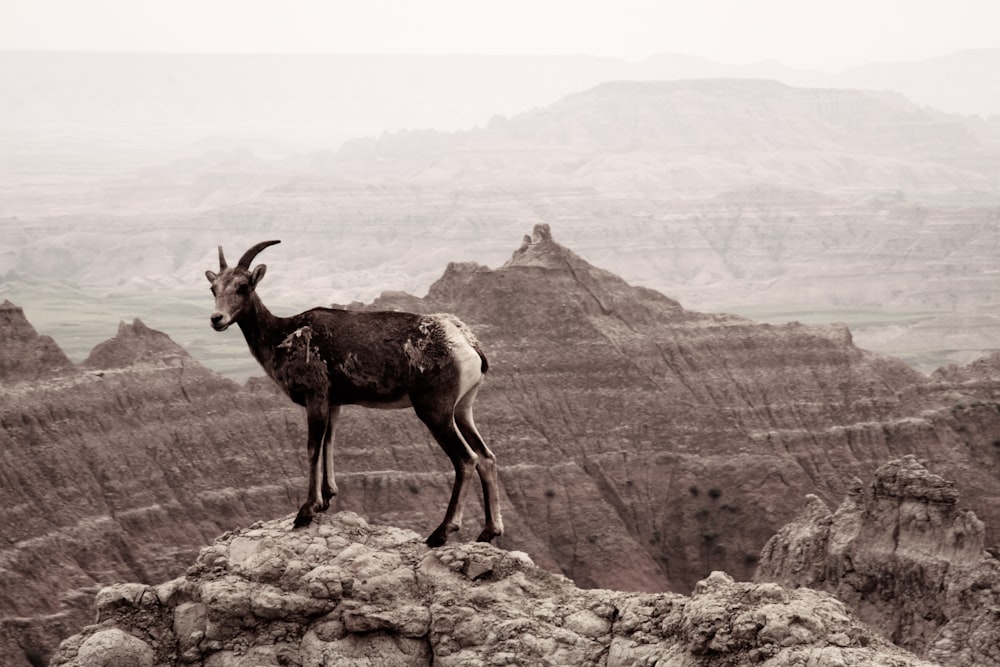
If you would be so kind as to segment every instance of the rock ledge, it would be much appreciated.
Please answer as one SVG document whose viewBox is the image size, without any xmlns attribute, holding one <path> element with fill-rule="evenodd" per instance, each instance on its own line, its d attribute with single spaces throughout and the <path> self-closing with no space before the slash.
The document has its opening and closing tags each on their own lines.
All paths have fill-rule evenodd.
<svg viewBox="0 0 1000 667">
<path fill-rule="evenodd" d="M 787 590 L 775 584 L 737 583 L 720 571 L 700 582 L 690 598 L 671 593 L 647 594 L 578 589 L 567 579 L 536 568 L 526 554 L 468 542 L 430 551 L 415 532 L 372 525 L 351 512 L 319 516 L 308 529 L 292 531 L 292 516 L 228 533 L 202 551 L 185 576 L 160 585 L 120 584 L 104 588 L 97 597 L 98 623 L 63 641 L 51 664 L 80 667 L 117 664 L 292 665 L 360 664 L 365 665 L 632 665 L 636 664 L 813 666 L 890 665 L 897 667 L 926 664 L 876 636 L 834 597 L 809 590 Z"/>
</svg>

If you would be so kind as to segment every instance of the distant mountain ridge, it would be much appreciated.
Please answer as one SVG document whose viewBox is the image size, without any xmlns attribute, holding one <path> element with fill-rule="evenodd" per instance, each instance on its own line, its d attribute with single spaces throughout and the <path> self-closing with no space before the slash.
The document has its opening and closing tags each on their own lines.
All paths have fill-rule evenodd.
<svg viewBox="0 0 1000 667">
<path fill-rule="evenodd" d="M 714 79 L 664 82 L 610 82 L 566 97 L 546 107 L 491 121 L 488 127 L 453 133 L 410 132 L 350 141 L 324 164 L 344 179 L 362 182 L 381 182 L 394 179 L 425 185 L 437 182 L 462 183 L 465 187 L 508 186 L 590 187 L 604 194 L 636 191 L 680 194 L 703 193 L 767 184 L 828 191 L 844 188 L 874 190 L 895 188 L 914 191 L 994 189 L 1000 174 L 1000 133 L 995 134 L 981 121 L 921 108 L 897 93 L 794 87 L 767 80 Z"/>
<path fill-rule="evenodd" d="M 316 140 L 333 141 L 405 128 L 459 129 L 485 124 L 492 115 L 510 115 L 551 103 L 568 94 L 611 80 L 669 80 L 699 78 L 768 78 L 799 86 L 896 90 L 918 103 L 951 112 L 987 116 L 1000 113 L 1000 86 L 991 73 L 1000 68 L 1000 48 L 964 51 L 915 63 L 872 64 L 835 74 L 791 69 L 775 62 L 736 66 L 678 54 L 659 54 L 639 63 L 587 56 L 483 56 L 211 55 L 75 53 L 0 51 L 0 122 L 5 127 L 73 126 L 95 129 L 107 137 L 155 127 L 181 132 L 180 140 L 196 141 L 207 135 L 285 135 L 285 141 Z"/>
<path fill-rule="evenodd" d="M 914 62 L 873 63 L 850 68 L 832 76 L 829 84 L 841 87 L 893 90 L 899 91 L 916 103 L 958 113 L 977 114 L 985 118 L 1000 116 L 1000 86 L 985 80 L 1000 63 L 1000 48 L 967 50 Z M 794 84 L 794 77 L 788 80 Z"/>
<path fill-rule="evenodd" d="M 49 312 L 75 311 L 96 293 L 130 301 L 148 290 L 167 291 L 168 309 L 146 302 L 113 314 L 113 321 L 138 316 L 189 344 L 194 355 L 213 347 L 207 330 L 187 324 L 204 302 L 198 279 L 218 242 L 250 243 L 281 230 L 295 263 L 270 280 L 297 309 L 331 301 L 372 300 L 384 284 L 420 294 L 459 247 L 481 262 L 502 261 L 508 250 L 503 242 L 537 222 L 556 223 L 574 247 L 631 282 L 659 290 L 697 310 L 734 311 L 769 321 L 848 319 L 861 346 L 901 357 L 926 373 L 952 363 L 962 365 L 996 348 L 999 303 L 993 298 L 1000 149 L 998 122 L 926 109 L 891 92 L 795 87 L 772 80 L 729 78 L 640 82 L 618 79 L 573 91 L 526 112 L 499 115 L 474 130 L 393 132 L 326 150 L 318 140 L 291 157 L 223 149 L 95 180 L 86 161 L 105 169 L 115 161 L 81 143 L 46 142 L 44 151 L 13 147 L 23 134 L 17 133 L 0 153 L 11 181 L 0 200 L 0 225 L 9 244 L 0 249 L 0 288 L 12 301 L 58 300 Z M 167 94 L 157 89 L 172 77 L 182 90 L 212 69 L 175 77 L 172 58 L 139 59 L 155 73 L 132 94 L 113 99 L 139 107 Z M 288 57 L 253 78 L 241 73 L 231 85 L 252 87 L 299 63 L 319 83 L 325 60 Z M 107 332 L 94 332 L 94 318 L 34 321 L 47 331 L 92 328 L 71 356 L 80 360 Z M 330 127 L 337 125 L 330 109 L 279 96 L 281 105 L 319 114 Z M 27 164 L 50 149 L 76 151 L 76 157 L 53 160 L 39 173 Z M 244 379 L 250 368 L 232 361 L 235 351 L 214 367 Z M 96 56 L 80 60 L 99 77 L 106 59 Z M 46 71 L 57 79 L 65 74 L 55 56 Z M 240 59 L 211 60 L 227 73 Z M 332 90 L 311 83 L 307 93 L 321 95 Z M 485 85 L 484 100 L 504 89 Z M 189 70 L 202 61 L 194 57 L 182 63 Z M 29 92 L 6 101 L 32 100 Z M 52 128 L 38 115 L 39 131 Z M 420 107 L 416 97 L 399 107 Z M 60 114 L 73 105 L 51 105 Z"/>
</svg>

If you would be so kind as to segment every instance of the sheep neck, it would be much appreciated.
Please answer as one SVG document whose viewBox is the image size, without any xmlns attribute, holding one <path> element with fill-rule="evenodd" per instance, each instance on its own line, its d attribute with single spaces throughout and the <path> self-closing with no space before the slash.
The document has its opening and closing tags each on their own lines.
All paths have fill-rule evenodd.
<svg viewBox="0 0 1000 667">
<path fill-rule="evenodd" d="M 283 319 L 273 315 L 265 306 L 255 292 L 250 296 L 248 309 L 237 321 L 251 352 L 264 369 L 268 375 L 273 377 L 274 350 L 277 344 L 286 334 L 283 325 Z"/>
</svg>

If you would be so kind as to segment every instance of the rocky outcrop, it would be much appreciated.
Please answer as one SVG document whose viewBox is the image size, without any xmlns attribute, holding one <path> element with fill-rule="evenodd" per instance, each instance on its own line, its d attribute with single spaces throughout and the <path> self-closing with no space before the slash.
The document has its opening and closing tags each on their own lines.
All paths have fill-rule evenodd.
<svg viewBox="0 0 1000 667">
<path fill-rule="evenodd" d="M 995 381 L 1000 375 L 1000 351 L 976 360 L 964 366 L 952 365 L 936 370 L 931 377 L 937 380 L 952 383 L 960 383 L 964 385 L 983 385 L 988 388 L 995 389 Z"/>
<path fill-rule="evenodd" d="M 184 576 L 159 585 L 119 584 L 105 588 L 97 596 L 98 623 L 63 642 L 52 661 L 52 666 L 91 667 L 114 665 L 372 665 L 605 665 L 668 664 L 680 667 L 766 665 L 776 667 L 808 664 L 817 667 L 927 665 L 875 635 L 835 598 L 808 590 L 787 590 L 777 585 L 737 583 L 719 571 L 699 583 L 691 597 L 579 589 L 568 580 L 535 567 L 527 555 L 474 542 L 430 550 L 415 532 L 369 524 L 352 512 L 319 516 L 307 530 L 291 530 L 292 516 L 226 534 L 203 550 Z"/>
<path fill-rule="evenodd" d="M 179 365 L 191 360 L 191 356 L 164 333 L 149 328 L 140 319 L 135 319 L 132 324 L 120 323 L 117 333 L 114 337 L 97 345 L 83 363 L 84 368 L 101 369 L 118 369 L 143 364 L 156 364 Z"/>
<path fill-rule="evenodd" d="M 0 306 L 0 339 L 3 343 L 0 347 L 0 387 L 62 375 L 75 373 L 75 366 L 50 336 L 40 336 L 26 318 L 23 309 L 6 300 Z"/>
<path fill-rule="evenodd" d="M 958 509 L 958 493 L 953 482 L 932 473 L 914 457 L 910 456 L 880 466 L 868 488 L 857 480 L 839 508 L 832 513 L 818 497 L 810 496 L 802 513 L 769 541 L 762 553 L 755 581 L 824 589 L 850 605 L 861 618 L 895 642 L 943 665 L 991 667 L 1000 664 L 1000 562 L 984 550 L 984 525 L 972 512 Z"/>
</svg>

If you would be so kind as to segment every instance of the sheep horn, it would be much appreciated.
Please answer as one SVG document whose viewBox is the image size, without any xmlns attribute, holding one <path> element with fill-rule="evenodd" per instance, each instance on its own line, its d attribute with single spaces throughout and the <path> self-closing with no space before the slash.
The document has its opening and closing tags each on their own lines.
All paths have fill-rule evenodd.
<svg viewBox="0 0 1000 667">
<path fill-rule="evenodd" d="M 251 263 L 256 256 L 258 254 L 267 247 L 281 242 L 278 240 L 272 240 L 270 241 L 264 241 L 256 244 L 246 251 L 240 259 L 237 266 L 245 269 L 249 269 Z"/>
<path fill-rule="evenodd" d="M 219 262 L 220 266 L 220 270 L 223 270 L 227 268 L 227 264 L 224 255 L 222 246 L 220 245 L 218 248 Z"/>
</svg>

